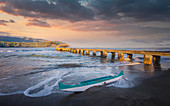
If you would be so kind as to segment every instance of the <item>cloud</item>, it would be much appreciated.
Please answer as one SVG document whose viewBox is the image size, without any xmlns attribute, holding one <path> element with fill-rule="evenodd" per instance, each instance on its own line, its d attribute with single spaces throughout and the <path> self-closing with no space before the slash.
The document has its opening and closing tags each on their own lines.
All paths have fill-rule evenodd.
<svg viewBox="0 0 170 106">
<path fill-rule="evenodd" d="M 0 20 L 0 25 L 1 25 L 7 26 L 7 23 L 15 23 L 15 21 L 13 20 L 8 20 L 10 21 L 4 20 Z"/>
<path fill-rule="evenodd" d="M 44 18 L 55 19 L 68 20 L 73 22 L 77 21 L 86 20 L 92 20 L 94 16 L 93 12 L 88 8 L 84 7 L 79 1 L 80 0 L 0 0 L 0 3 L 5 3 L 5 5 L 1 5 L 1 10 L 10 14 L 23 16 L 26 17 Z"/>
<path fill-rule="evenodd" d="M 37 19 L 32 19 L 34 20 L 29 20 L 29 22 L 25 25 L 30 26 L 35 26 L 46 27 L 50 27 L 50 23 L 49 25 L 48 23 Z"/>
<path fill-rule="evenodd" d="M 78 0 L 0 0 L 0 3 L 4 5 L 0 5 L 0 10 L 10 14 L 23 16 L 26 17 L 42 18 L 55 19 L 68 20 L 72 22 L 87 20 L 107 20 L 120 23 L 125 22 L 134 22 L 161 21 L 169 21 L 170 19 L 170 1 L 168 0 L 92 0 L 88 1 Z"/>
<path fill-rule="evenodd" d="M 167 21 L 166 24 L 162 23 L 155 23 L 151 22 L 148 24 L 147 22 L 141 23 L 118 23 L 115 24 L 106 20 L 100 20 L 98 21 L 82 21 L 74 23 L 59 24 L 57 25 L 56 23 L 56 26 L 64 29 L 70 28 L 69 29 L 74 31 L 91 32 L 102 32 L 100 31 L 114 32 L 113 36 L 116 34 L 114 33 L 121 34 L 121 36 L 125 35 L 130 36 L 134 36 L 136 35 L 141 36 L 148 35 L 146 36 L 154 35 L 169 36 L 170 31 L 170 27 Z"/>
<path fill-rule="evenodd" d="M 9 36 L 10 34 L 11 33 L 5 32 L 0 31 L 0 36 Z"/>
<path fill-rule="evenodd" d="M 143 22 L 146 21 L 169 21 L 170 19 L 170 1 L 168 0 L 92 0 L 94 1 L 89 4 L 96 12 L 97 18 L 102 19 L 108 20 L 111 19 L 122 21 L 126 22 L 137 21 Z"/>
<path fill-rule="evenodd" d="M 65 25 L 62 26 L 62 28 L 68 28 L 75 31 L 114 31 L 115 25 L 113 24 L 111 24 L 106 21 L 81 21 L 79 22 L 73 23 L 69 23 Z"/>
<path fill-rule="evenodd" d="M 165 40 L 158 43 L 159 46 L 168 46 L 169 48 L 170 44 L 170 38 L 169 40 Z"/>
<path fill-rule="evenodd" d="M 9 22 L 14 23 L 16 22 L 13 20 L 9 20 Z"/>
</svg>

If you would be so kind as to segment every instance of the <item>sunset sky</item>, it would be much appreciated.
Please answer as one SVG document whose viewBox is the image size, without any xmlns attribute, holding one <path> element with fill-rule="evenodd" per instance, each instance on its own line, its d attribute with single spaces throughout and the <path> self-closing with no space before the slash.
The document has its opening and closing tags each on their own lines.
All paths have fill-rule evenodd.
<svg viewBox="0 0 170 106">
<path fill-rule="evenodd" d="M 73 47 L 96 47 L 119 48 L 126 48 L 161 47 L 170 47 L 170 0 L 0 0 L 0 36 L 9 36 L 26 37 L 39 38 L 56 41 L 61 41 L 65 42 L 69 44 Z"/>
</svg>

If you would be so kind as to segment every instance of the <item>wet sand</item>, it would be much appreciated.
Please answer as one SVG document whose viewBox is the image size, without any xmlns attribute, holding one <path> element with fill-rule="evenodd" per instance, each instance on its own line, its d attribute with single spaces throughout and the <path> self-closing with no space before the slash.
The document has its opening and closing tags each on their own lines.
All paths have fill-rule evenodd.
<svg viewBox="0 0 170 106">
<path fill-rule="evenodd" d="M 134 83 L 142 82 L 141 84 L 136 86 L 132 88 L 126 88 L 106 87 L 95 87 L 88 89 L 88 90 L 81 93 L 73 93 L 69 95 L 66 96 L 62 94 L 54 94 L 44 97 L 35 98 L 27 97 L 21 94 L 6 96 L 0 96 L 0 106 L 170 106 L 170 68 L 169 70 L 157 72 L 155 76 L 151 78 L 145 79 L 141 79 L 139 78 L 135 79 Z"/>
</svg>

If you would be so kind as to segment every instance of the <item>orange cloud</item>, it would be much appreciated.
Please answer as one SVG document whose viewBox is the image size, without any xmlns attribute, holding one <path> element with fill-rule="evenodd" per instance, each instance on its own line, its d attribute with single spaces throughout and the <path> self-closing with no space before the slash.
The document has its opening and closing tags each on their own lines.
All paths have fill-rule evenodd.
<svg viewBox="0 0 170 106">
<path fill-rule="evenodd" d="M 31 20 L 27 20 L 30 22 L 26 23 L 27 26 L 33 26 L 46 27 L 51 27 L 50 24 L 49 24 L 46 22 L 41 20 L 35 19 Z"/>
<path fill-rule="evenodd" d="M 0 20 L 0 25 L 8 26 L 7 25 L 7 23 L 15 23 L 15 21 L 13 20 L 8 20 L 10 21 L 6 20 Z"/>
<path fill-rule="evenodd" d="M 1 7 L 2 5 L 6 5 L 8 3 L 4 2 L 0 2 Z"/>
</svg>

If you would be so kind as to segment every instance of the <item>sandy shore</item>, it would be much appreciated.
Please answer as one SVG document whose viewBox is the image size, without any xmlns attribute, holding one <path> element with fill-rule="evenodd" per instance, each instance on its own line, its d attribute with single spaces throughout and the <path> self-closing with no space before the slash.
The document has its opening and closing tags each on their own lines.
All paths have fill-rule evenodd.
<svg viewBox="0 0 170 106">
<path fill-rule="evenodd" d="M 8 96 L 0 96 L 0 106 L 170 106 L 170 69 L 167 71 L 158 72 L 156 73 L 158 74 L 151 78 L 146 79 L 142 81 L 142 84 L 132 88 L 126 88 L 106 87 L 94 87 L 84 92 L 80 93 L 74 93 L 70 95 L 66 96 L 61 94 L 54 94 L 44 97 L 35 98 L 27 97 L 21 94 Z M 137 82 L 142 80 L 142 79 L 137 78 L 134 83 L 138 83 Z"/>
</svg>

